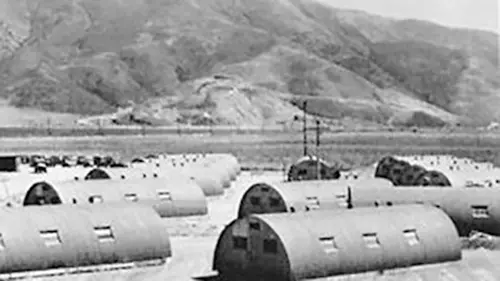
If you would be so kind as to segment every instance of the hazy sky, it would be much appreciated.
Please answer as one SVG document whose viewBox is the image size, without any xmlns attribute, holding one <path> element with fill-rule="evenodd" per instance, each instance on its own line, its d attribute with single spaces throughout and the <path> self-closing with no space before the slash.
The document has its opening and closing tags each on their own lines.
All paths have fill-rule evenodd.
<svg viewBox="0 0 500 281">
<path fill-rule="evenodd" d="M 407 18 L 429 20 L 443 25 L 459 27 L 464 27 L 494 31 L 499 33 L 499 16 L 500 12 L 498 0 L 320 0 L 339 8 L 343 8 L 363 10 L 371 13 L 398 18 Z"/>
</svg>

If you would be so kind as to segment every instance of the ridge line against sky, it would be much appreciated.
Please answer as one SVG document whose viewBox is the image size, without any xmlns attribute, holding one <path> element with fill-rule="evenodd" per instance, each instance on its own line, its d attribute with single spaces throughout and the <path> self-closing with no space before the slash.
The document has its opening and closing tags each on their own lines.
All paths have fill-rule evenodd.
<svg viewBox="0 0 500 281">
<path fill-rule="evenodd" d="M 315 0 L 323 3 L 328 4 L 336 8 L 345 9 L 357 10 L 386 17 L 397 19 L 411 19 L 424 20 L 448 27 L 452 27 L 476 29 L 494 32 L 500 35 L 499 21 L 500 9 L 499 0 Z"/>
</svg>

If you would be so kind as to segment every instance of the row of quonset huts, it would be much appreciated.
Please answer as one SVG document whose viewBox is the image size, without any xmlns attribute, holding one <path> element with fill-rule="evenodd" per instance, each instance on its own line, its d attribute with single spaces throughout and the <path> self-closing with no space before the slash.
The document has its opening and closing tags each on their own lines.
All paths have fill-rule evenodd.
<svg viewBox="0 0 500 281">
<path fill-rule="evenodd" d="M 412 155 L 410 156 L 386 156 L 382 158 L 374 165 L 375 171 L 375 177 L 385 178 L 391 181 L 397 186 L 465 186 L 488 187 L 496 187 L 500 186 L 499 167 L 494 167 L 492 163 L 482 162 L 477 162 L 471 159 L 457 157 L 450 155 Z M 319 175 L 321 179 L 335 179 L 357 177 L 356 171 L 343 171 L 342 167 L 337 164 L 333 165 L 321 159 L 318 160 L 315 156 L 310 155 L 300 158 L 288 171 L 288 180 L 292 181 L 309 180 L 313 180 L 318 178 Z M 320 172 L 318 175 L 318 167 Z"/>
<path fill-rule="evenodd" d="M 467 236 L 472 230 L 494 235 L 500 235 L 500 190 L 494 189 L 431 186 L 423 187 L 397 187 L 385 179 L 360 179 L 356 180 L 339 180 L 292 182 L 256 183 L 249 187 L 240 200 L 237 217 L 227 225 L 220 235 L 214 253 L 213 270 L 229 279 L 250 277 L 254 280 L 293 280 L 312 279 L 379 271 L 423 265 L 456 263 L 462 258 L 460 237 Z"/>
<path fill-rule="evenodd" d="M 206 196 L 222 195 L 225 188 L 229 188 L 240 172 L 238 160 L 231 154 L 213 154 L 209 155 L 171 155 L 128 169 L 79 169 L 49 170 L 48 174 L 11 174 L 4 183 L 7 190 L 22 189 L 23 197 L 20 207 L 0 207 L 0 280 L 20 277 L 53 274 L 53 270 L 57 270 L 58 274 L 72 274 L 91 271 L 99 271 L 102 265 L 122 267 L 163 263 L 173 256 L 168 230 L 161 218 L 204 215 L 208 213 Z"/>
<path fill-rule="evenodd" d="M 427 185 L 442 186 L 494 187 L 500 186 L 499 168 L 488 162 L 479 162 L 466 158 L 461 158 L 451 155 L 442 155 L 438 154 L 435 155 L 385 156 L 376 165 L 375 176 L 385 178 L 391 180 L 396 186 L 423 186 Z"/>
</svg>

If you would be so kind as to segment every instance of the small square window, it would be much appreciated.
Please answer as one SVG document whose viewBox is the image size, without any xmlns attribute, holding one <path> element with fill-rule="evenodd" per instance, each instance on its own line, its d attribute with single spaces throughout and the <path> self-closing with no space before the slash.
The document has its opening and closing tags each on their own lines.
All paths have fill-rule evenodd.
<svg viewBox="0 0 500 281">
<path fill-rule="evenodd" d="M 472 208 L 472 214 L 473 218 L 478 218 L 480 219 L 489 218 L 489 213 L 488 206 L 484 205 L 473 205 Z"/>
<path fill-rule="evenodd" d="M 255 196 L 251 196 L 253 197 L 250 197 L 250 203 L 254 206 L 260 206 L 260 198 Z"/>
<path fill-rule="evenodd" d="M 114 236 L 112 230 L 110 226 L 97 226 L 99 227 L 94 227 L 94 232 L 96 235 L 99 241 L 100 242 L 104 243 L 105 242 L 114 242 Z"/>
<path fill-rule="evenodd" d="M 269 199 L 269 203 L 271 207 L 276 207 L 280 205 L 280 200 L 277 198 L 272 197 L 270 198 Z"/>
<path fill-rule="evenodd" d="M 264 239 L 263 242 L 263 249 L 264 253 L 269 253 L 273 254 L 277 253 L 277 241 L 274 239 Z"/>
<path fill-rule="evenodd" d="M 322 245 L 323 249 L 326 253 L 332 253 L 338 251 L 338 247 L 337 246 L 334 237 L 322 237 L 318 239 Z"/>
<path fill-rule="evenodd" d="M 337 205 L 339 206 L 346 207 L 348 204 L 348 199 L 346 194 L 338 194 L 334 197 L 336 197 Z"/>
<path fill-rule="evenodd" d="M 90 204 L 98 203 L 102 203 L 104 201 L 102 197 L 103 196 L 97 195 L 93 195 L 95 196 L 90 196 L 88 200 Z"/>
<path fill-rule="evenodd" d="M 363 234 L 363 239 L 367 248 L 378 248 L 380 247 L 380 243 L 379 241 L 376 233 L 365 233 L 367 234 Z"/>
<path fill-rule="evenodd" d="M 344 194 L 338 194 L 335 196 L 337 200 L 342 200 L 346 199 L 347 196 Z"/>
<path fill-rule="evenodd" d="M 157 192 L 158 198 L 162 201 L 170 201 L 172 200 L 171 193 L 167 191 L 159 191 Z"/>
<path fill-rule="evenodd" d="M 319 209 L 320 207 L 320 203 L 318 198 L 316 197 L 306 197 L 307 205 L 308 208 L 313 210 L 315 209 Z"/>
<path fill-rule="evenodd" d="M 303 169 L 302 169 L 298 171 L 298 176 L 306 176 L 308 174 L 307 170 Z"/>
<path fill-rule="evenodd" d="M 257 222 L 250 222 L 249 225 L 250 229 L 251 229 L 255 230 L 260 231 L 261 227 L 260 229 L 260 224 Z"/>
<path fill-rule="evenodd" d="M 44 241 L 45 245 L 48 247 L 56 246 L 61 244 L 61 240 L 59 235 L 58 230 L 42 230 L 44 231 L 40 231 L 40 236 Z"/>
<path fill-rule="evenodd" d="M 404 236 L 410 246 L 413 246 L 419 244 L 419 238 L 415 229 L 408 229 L 403 231 Z"/>
<path fill-rule="evenodd" d="M 137 194 L 133 193 L 127 193 L 129 194 L 125 194 L 124 196 L 127 201 L 136 202 L 138 201 L 138 197 Z"/>
<path fill-rule="evenodd" d="M 261 187 L 261 192 L 269 192 L 269 188 L 267 187 Z"/>
<path fill-rule="evenodd" d="M 247 248 L 247 238 L 245 237 L 237 236 L 233 236 L 233 248 L 236 249 L 246 250 Z"/>
</svg>

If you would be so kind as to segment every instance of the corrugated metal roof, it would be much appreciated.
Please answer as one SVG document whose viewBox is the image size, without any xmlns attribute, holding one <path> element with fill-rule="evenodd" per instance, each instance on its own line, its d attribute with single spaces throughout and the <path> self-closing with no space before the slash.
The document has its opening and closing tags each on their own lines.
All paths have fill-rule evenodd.
<svg viewBox="0 0 500 281">
<path fill-rule="evenodd" d="M 500 205 L 498 201 L 500 197 L 500 189 L 488 188 L 460 188 L 456 187 L 452 188 L 432 187 L 397 187 L 390 190 L 384 189 L 352 189 L 351 196 L 351 202 L 354 208 L 358 207 L 393 205 L 418 203 L 436 205 L 443 209 L 454 221 L 461 235 L 467 236 L 471 230 L 475 230 L 494 235 L 500 235 Z"/>
<path fill-rule="evenodd" d="M 371 188 L 394 188 L 393 184 L 389 180 L 378 178 L 372 178 L 370 179 L 346 179 L 336 180 L 287 182 L 257 183 L 249 187 L 242 197 L 239 204 L 238 217 L 242 217 L 254 213 L 267 213 L 282 212 L 286 211 L 291 212 L 300 212 L 341 208 L 347 208 L 348 188 L 358 189 Z M 277 198 L 282 206 L 270 203 L 273 198 Z M 262 193 L 262 187 L 270 189 Z M 259 201 L 257 205 L 255 201 L 257 196 Z"/>
<path fill-rule="evenodd" d="M 154 165 L 146 165 L 141 167 L 131 168 L 126 168 L 108 169 L 96 168 L 89 172 L 86 178 L 89 179 L 104 179 L 108 178 L 115 179 L 127 179 L 150 178 L 155 178 L 160 177 L 168 179 L 173 178 L 177 179 L 183 177 L 190 180 L 194 180 L 196 183 L 202 190 L 206 196 L 218 196 L 224 194 L 222 179 L 216 171 L 205 169 L 206 170 L 188 167 L 183 168 L 179 167 L 164 166 L 158 167 Z"/>
<path fill-rule="evenodd" d="M 402 160 L 414 165 L 418 165 L 430 170 L 436 170 L 446 175 L 451 181 L 453 186 L 479 185 L 486 187 L 491 187 L 500 186 L 499 168 L 495 168 L 492 163 L 484 162 L 477 162 L 472 159 L 455 157 L 450 155 L 412 155 L 410 156 L 395 156 L 396 159 Z"/>
<path fill-rule="evenodd" d="M 169 179 L 163 178 L 129 179 L 125 180 L 101 180 L 71 181 L 63 182 L 50 186 L 36 185 L 31 188 L 26 194 L 23 201 L 23 205 L 34 205 L 38 204 L 39 199 L 43 199 L 45 204 L 93 204 L 101 202 L 110 202 L 119 201 L 135 202 L 153 207 L 161 217 L 204 215 L 208 212 L 206 199 L 201 189 L 197 186 L 195 182 L 183 177 L 173 177 Z"/>
<path fill-rule="evenodd" d="M 288 280 L 301 280 L 403 267 L 414 265 L 439 263 L 459 260 L 461 258 L 460 243 L 457 232 L 451 220 L 443 211 L 430 206 L 408 205 L 389 208 L 365 208 L 302 213 L 290 213 L 254 215 L 234 221 L 222 233 L 215 249 L 214 269 L 223 275 L 227 273 L 255 274 L 257 272 L 269 272 L 270 268 L 275 266 L 275 261 L 252 249 L 260 245 L 256 237 L 269 237 L 274 234 L 285 252 L 277 251 L 281 258 L 285 254 L 290 274 Z M 251 242 L 246 255 L 232 255 L 232 229 L 236 226 L 236 222 L 251 221 L 255 219 L 262 222 L 271 229 L 269 234 L 262 228 L 258 231 L 247 231 Z"/>
<path fill-rule="evenodd" d="M 299 165 L 304 162 L 313 161 L 315 162 L 318 161 L 322 164 L 327 165 L 325 166 L 331 167 L 330 163 L 329 163 L 326 161 L 313 155 L 307 155 L 309 156 L 304 156 L 298 159 L 294 164 L 295 165 Z"/>
<path fill-rule="evenodd" d="M 224 154 L 173 154 L 165 155 L 156 160 L 163 163 L 168 162 L 172 164 L 178 164 L 182 163 L 189 167 L 202 166 L 214 168 L 221 168 L 225 171 L 229 173 L 230 179 L 233 180 L 240 174 L 241 170 L 240 165 L 238 159 L 234 155 L 230 154 Z"/>
<path fill-rule="evenodd" d="M 22 208 L 0 208 L 0 243 L 2 247 L 0 254 L 0 273 L 5 273 L 91 265 L 159 259 L 163 259 L 172 256 L 168 234 L 161 219 L 151 208 L 144 205 L 123 204 L 82 205 L 34 206 Z"/>
</svg>

